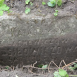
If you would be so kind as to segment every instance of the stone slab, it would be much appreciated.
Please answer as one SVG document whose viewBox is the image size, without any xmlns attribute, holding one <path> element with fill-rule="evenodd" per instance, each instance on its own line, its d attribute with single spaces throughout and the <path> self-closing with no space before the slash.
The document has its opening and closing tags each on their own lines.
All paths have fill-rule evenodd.
<svg viewBox="0 0 77 77">
<path fill-rule="evenodd" d="M 53 60 L 56 64 L 59 64 L 61 60 L 65 60 L 66 63 L 68 63 L 75 60 L 77 57 L 77 19 L 73 16 L 69 15 L 59 16 L 55 18 L 54 16 L 50 15 L 50 14 L 44 17 L 45 16 L 36 16 L 32 14 L 30 15 L 24 15 L 24 14 L 19 16 L 19 18 L 17 14 L 15 15 L 9 16 L 6 14 L 4 14 L 4 15 L 0 17 L 0 64 L 3 65 L 18 65 L 16 64 L 22 65 L 33 64 L 36 60 L 38 63 L 39 64 L 47 64 L 51 61 Z"/>
</svg>

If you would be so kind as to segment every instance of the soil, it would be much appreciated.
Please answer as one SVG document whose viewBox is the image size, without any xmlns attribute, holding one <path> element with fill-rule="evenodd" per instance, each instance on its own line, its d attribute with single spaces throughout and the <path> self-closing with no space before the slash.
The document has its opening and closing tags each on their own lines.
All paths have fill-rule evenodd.
<svg viewBox="0 0 77 77">
<path fill-rule="evenodd" d="M 46 71 L 45 71 L 34 69 L 32 70 L 34 71 L 29 70 L 26 68 L 22 69 L 24 68 L 20 68 L 16 67 L 14 68 L 8 67 L 8 70 L 6 67 L 8 66 L 0 66 L 1 68 L 0 73 L 0 77 L 53 77 L 53 75 L 54 69 L 53 72 L 48 73 L 47 69 Z"/>
<path fill-rule="evenodd" d="M 1 69 L 0 69 L 0 77 L 54 77 L 54 75 L 53 74 L 56 71 L 58 70 L 56 67 L 54 67 L 52 69 L 48 71 L 48 70 L 40 70 L 40 69 L 34 69 L 31 71 L 31 69 L 28 70 L 27 68 L 24 68 L 24 69 L 23 68 L 18 68 L 18 67 L 16 67 L 14 69 L 8 66 L 0 66 Z M 68 73 L 69 75 L 77 75 L 77 71 L 76 70 L 75 71 L 68 71 Z M 72 77 L 72 76 L 69 76 Z M 51 71 L 49 72 L 49 71 Z M 8 67 L 8 68 L 7 67 Z M 74 76 L 73 77 L 74 77 Z"/>
<path fill-rule="evenodd" d="M 48 14 L 53 14 L 55 11 L 55 7 L 53 8 L 47 6 L 49 5 L 45 4 L 47 5 L 42 5 L 42 1 L 46 2 L 46 3 L 49 1 L 47 0 L 31 0 L 31 1 L 33 4 L 33 6 L 30 5 L 30 3 L 27 5 L 25 4 L 25 0 L 6 0 L 5 2 L 10 8 L 11 11 L 12 9 L 14 13 L 14 10 L 17 14 L 17 12 L 20 13 L 25 13 L 25 8 L 28 7 L 32 10 L 31 11 L 29 14 L 40 15 L 45 15 L 46 16 Z M 74 14 L 72 15 L 76 14 L 77 10 L 76 6 L 77 8 L 76 2 L 77 4 L 77 0 L 63 0 L 63 3 L 61 7 L 57 7 L 57 11 L 58 9 L 60 13 L 61 11 L 61 14 L 67 13 L 70 14 Z"/>
<path fill-rule="evenodd" d="M 35 74 L 25 73 L 23 70 L 22 72 L 20 68 L 19 70 L 9 71 L 2 70 L 2 72 L 0 72 L 0 77 L 53 77 L 51 73 L 50 75 L 50 73 L 45 75 L 43 74 Z"/>
</svg>

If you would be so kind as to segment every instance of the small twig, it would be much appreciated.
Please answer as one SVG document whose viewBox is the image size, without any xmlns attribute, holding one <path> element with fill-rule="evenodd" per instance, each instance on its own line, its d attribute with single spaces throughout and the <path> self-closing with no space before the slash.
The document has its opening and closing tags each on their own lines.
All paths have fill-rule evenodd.
<svg viewBox="0 0 77 77">
<path fill-rule="evenodd" d="M 44 68 L 40 68 L 31 66 L 22 66 L 27 68 L 31 67 L 32 68 L 42 69 Z M 47 69 L 49 68 L 45 68 L 43 69 Z M 54 68 L 50 68 L 48 69 L 52 69 Z"/>
<path fill-rule="evenodd" d="M 64 60 L 61 60 L 60 64 L 59 65 L 59 69 L 61 65 L 62 67 L 61 63 L 62 65 L 62 61 L 66 67 L 66 64 Z"/>
<path fill-rule="evenodd" d="M 77 62 L 77 61 L 73 61 L 75 62 L 72 62 L 62 67 L 63 70 L 64 68 L 69 66 L 74 63 Z"/>
<path fill-rule="evenodd" d="M 35 72 L 32 72 L 28 67 L 28 72 L 33 73 Z"/>
<path fill-rule="evenodd" d="M 59 67 L 52 61 L 51 61 L 48 66 L 48 72 L 50 72 L 49 69 L 51 63 L 53 63 L 58 69 Z"/>
<path fill-rule="evenodd" d="M 66 65 L 65 61 L 63 59 L 63 63 Z"/>
<path fill-rule="evenodd" d="M 59 65 L 59 67 L 60 69 L 60 66 L 63 66 L 61 65 L 63 61 L 62 59 Z"/>
<path fill-rule="evenodd" d="M 51 61 L 48 66 L 48 68 L 44 68 L 44 69 L 48 69 L 48 73 L 49 72 L 51 71 L 49 70 L 54 68 L 50 68 L 51 63 L 53 63 L 58 69 L 61 68 L 62 69 L 67 68 L 65 67 L 69 68 L 67 67 L 71 65 L 76 62 L 77 62 L 77 61 L 72 62 L 68 64 L 66 64 L 64 60 L 62 60 L 59 65 L 59 67 L 58 67 L 54 61 Z M 42 69 L 43 71 L 43 68 L 34 67 L 34 65 L 38 62 L 36 61 L 33 65 L 23 66 L 24 69 L 24 67 L 28 68 L 28 70 L 30 73 L 37 74 L 33 72 L 32 71 L 33 68 L 39 69 Z M 60 68 L 62 61 L 65 65 L 66 66 L 61 67 Z M 30 68 L 31 68 L 31 69 L 30 70 Z"/>
<path fill-rule="evenodd" d="M 35 65 L 36 63 L 37 65 L 37 61 L 33 64 L 33 68 Z"/>
<path fill-rule="evenodd" d="M 14 67 L 13 65 L 13 72 L 15 68 Z"/>
</svg>

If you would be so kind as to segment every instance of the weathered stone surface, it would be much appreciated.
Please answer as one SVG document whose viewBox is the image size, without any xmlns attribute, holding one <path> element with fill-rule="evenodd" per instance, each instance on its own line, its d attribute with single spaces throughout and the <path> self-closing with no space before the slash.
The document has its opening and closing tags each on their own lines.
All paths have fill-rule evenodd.
<svg viewBox="0 0 77 77">
<path fill-rule="evenodd" d="M 58 65 L 60 61 L 64 59 L 67 63 L 68 63 L 76 59 L 77 57 L 77 42 L 76 38 L 77 40 L 77 35 L 73 35 L 73 36 L 60 37 L 47 39 L 40 40 L 28 41 L 21 41 L 21 43 L 18 43 L 18 46 L 6 46 L 0 47 L 0 64 L 5 65 L 10 65 L 25 64 L 31 64 L 35 62 L 36 61 L 41 64 L 42 63 L 46 64 L 47 63 L 48 63 L 52 60 L 56 62 Z M 70 37 L 72 38 L 69 38 Z"/>
<path fill-rule="evenodd" d="M 64 16 L 60 16 L 55 18 L 55 17 L 51 15 L 43 16 L 36 16 L 32 14 L 33 15 L 24 15 L 24 14 L 19 17 L 17 15 L 7 16 L 6 14 L 0 17 L 0 64 L 5 65 L 9 65 L 26 64 L 31 64 L 35 62 L 36 60 L 39 63 L 44 63 L 44 64 L 48 63 L 52 60 L 54 60 L 58 65 L 60 61 L 64 59 L 67 63 L 68 63 L 76 59 L 77 57 L 77 26 L 77 19 L 73 16 L 68 15 Z"/>
<path fill-rule="evenodd" d="M 76 30 L 77 32 L 77 26 L 76 28 L 77 20 L 75 17 L 68 17 L 54 18 L 50 16 L 52 15 L 50 15 L 46 17 L 42 17 L 34 16 L 36 17 L 31 16 L 25 17 L 20 18 L 20 19 L 14 16 L 15 17 L 9 16 L 11 17 L 7 16 L 8 19 L 6 19 L 6 15 L 5 17 L 4 15 L 0 20 L 0 37 L 1 45 L 7 45 L 11 44 L 16 43 L 19 41 L 30 40 L 40 39 L 49 38 L 56 36 L 61 36 L 66 34 L 77 33 Z M 2 19 L 3 17 L 5 18 L 3 19 Z"/>
</svg>

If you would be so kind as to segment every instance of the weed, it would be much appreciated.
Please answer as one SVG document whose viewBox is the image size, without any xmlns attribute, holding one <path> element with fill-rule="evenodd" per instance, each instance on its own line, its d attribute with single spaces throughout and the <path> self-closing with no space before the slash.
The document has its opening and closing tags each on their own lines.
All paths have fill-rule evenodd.
<svg viewBox="0 0 77 77">
<path fill-rule="evenodd" d="M 46 1 L 45 3 L 43 0 L 42 5 L 46 5 Z"/>
<path fill-rule="evenodd" d="M 59 70 L 54 72 L 54 77 L 69 77 L 69 76 L 65 70 L 61 69 L 59 69 Z"/>
<path fill-rule="evenodd" d="M 42 64 L 38 65 L 38 68 L 41 68 L 45 70 L 48 66 L 49 65 L 40 65 Z"/>
<path fill-rule="evenodd" d="M 28 5 L 29 3 L 32 7 L 33 5 L 33 3 L 29 0 L 25 0 L 25 4 Z M 26 6 L 25 13 L 28 14 L 31 10 L 31 9 L 27 7 Z"/>
<path fill-rule="evenodd" d="M 47 2 L 48 6 L 52 7 L 56 6 L 56 4 L 59 6 L 63 5 L 62 4 L 62 0 L 49 0 L 48 4 Z"/>
<path fill-rule="evenodd" d="M 29 72 L 34 73 L 35 74 L 32 70 L 32 69 L 38 69 L 39 70 L 41 69 L 42 71 L 45 71 L 47 68 L 48 72 L 54 71 L 52 70 L 51 69 L 53 69 L 53 68 L 50 68 L 51 63 L 53 63 L 58 68 L 57 71 L 56 71 L 53 73 L 54 77 L 69 77 L 72 76 L 75 77 L 76 76 L 77 77 L 77 75 L 70 75 L 67 73 L 67 71 L 66 71 L 70 65 L 71 66 L 71 64 L 73 64 L 74 63 L 76 65 L 76 63 L 75 62 L 77 62 L 77 61 L 75 61 L 68 64 L 65 63 L 65 61 L 63 60 L 60 62 L 59 66 L 56 65 L 56 63 L 54 61 L 52 61 L 49 64 L 46 64 L 46 65 L 40 64 L 40 65 L 38 65 L 38 67 L 35 67 L 35 64 L 37 64 L 37 61 L 35 63 L 30 65 L 30 66 L 22 66 L 25 67 L 29 69 Z M 64 63 L 64 66 L 61 66 L 62 65 L 62 61 Z M 29 69 L 29 68 L 31 68 Z M 31 69 L 31 70 L 30 70 Z M 49 69 L 50 69 L 50 70 Z M 50 71 L 51 70 L 51 71 Z"/>
<path fill-rule="evenodd" d="M 64 60 L 63 59 L 60 63 L 61 65 L 62 61 L 65 65 L 66 66 L 61 67 L 59 66 L 57 71 L 54 72 L 54 77 L 68 77 L 72 76 L 75 77 L 76 76 L 77 77 L 77 75 L 68 75 L 67 71 L 65 70 L 64 69 L 64 68 L 68 68 L 71 64 L 74 64 L 73 67 L 74 65 L 74 69 L 73 70 L 77 68 L 77 64 L 74 62 L 77 62 L 77 61 L 72 62 L 66 65 L 66 64 Z"/>
<path fill-rule="evenodd" d="M 12 12 L 13 11 L 7 10 L 7 12 L 8 14 Z"/>
<path fill-rule="evenodd" d="M 29 4 L 30 0 L 25 0 L 25 4 Z"/>
<path fill-rule="evenodd" d="M 56 9 L 57 9 L 57 6 L 60 6 L 62 5 L 62 0 L 49 0 L 48 4 L 47 2 L 48 6 L 53 7 L 55 7 L 56 5 Z M 57 10 L 55 10 L 54 16 L 57 16 L 58 14 L 58 10 Z"/>
<path fill-rule="evenodd" d="M 62 0 L 57 0 L 57 5 L 60 6 L 62 5 Z"/>
<path fill-rule="evenodd" d="M 7 69 L 9 69 L 9 66 L 4 67 Z"/>
<path fill-rule="evenodd" d="M 25 13 L 28 14 L 29 13 L 31 9 L 27 7 L 26 6 Z"/>
<path fill-rule="evenodd" d="M 60 69 L 59 68 L 57 72 L 56 70 L 53 74 L 54 74 L 54 77 L 67 77 L 71 76 L 75 77 L 76 76 L 77 77 L 77 75 L 67 75 L 69 74 L 65 71 L 67 70 Z"/>
<path fill-rule="evenodd" d="M 73 63 L 73 65 L 68 68 L 73 71 L 77 69 L 77 63 Z"/>
<path fill-rule="evenodd" d="M 62 77 L 69 77 L 69 76 L 65 70 L 61 69 L 59 69 L 59 75 Z"/>
<path fill-rule="evenodd" d="M 39 64 L 41 65 L 38 65 L 38 68 L 42 68 L 43 65 Z"/>
<path fill-rule="evenodd" d="M 58 14 L 58 10 L 55 10 L 54 16 L 57 16 Z"/>
<path fill-rule="evenodd" d="M 48 4 L 47 2 L 48 6 L 53 7 L 56 5 L 56 0 L 49 0 Z"/>
<path fill-rule="evenodd" d="M 0 16 L 2 16 L 4 11 L 9 11 L 9 7 L 5 4 L 4 3 L 5 0 L 0 0 Z"/>
<path fill-rule="evenodd" d="M 30 2 L 30 5 L 33 6 L 33 4 L 34 3 Z"/>
<path fill-rule="evenodd" d="M 48 66 L 49 65 L 43 65 L 42 68 L 43 69 L 45 70 Z"/>
</svg>

